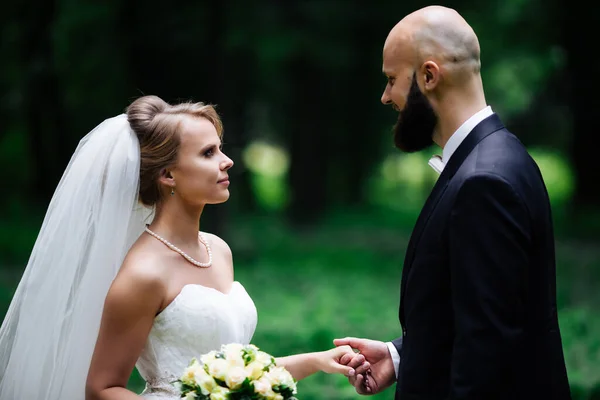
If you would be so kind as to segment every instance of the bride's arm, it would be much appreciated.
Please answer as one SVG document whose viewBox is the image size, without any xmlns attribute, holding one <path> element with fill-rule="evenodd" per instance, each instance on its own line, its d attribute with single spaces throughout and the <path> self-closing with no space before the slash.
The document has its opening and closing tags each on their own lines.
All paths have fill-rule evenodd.
<svg viewBox="0 0 600 400">
<path fill-rule="evenodd" d="M 164 289 L 160 277 L 152 275 L 151 261 L 137 264 L 148 268 L 142 271 L 134 265 L 125 264 L 120 273 L 114 281 L 109 291 L 105 302 L 100 330 L 88 375 L 86 387 L 86 400 L 140 400 L 139 396 L 126 389 L 127 382 L 146 341 L 152 326 L 154 318 L 161 306 Z"/>
<path fill-rule="evenodd" d="M 370 368 L 369 364 L 361 354 L 354 353 L 351 347 L 347 346 L 341 346 L 325 351 L 301 354 L 284 357 L 276 358 L 276 364 L 287 369 L 294 378 L 298 381 L 320 371 L 328 373 L 339 373 L 348 376 L 352 376 L 358 373 L 363 374 Z M 348 353 L 352 356 L 347 365 L 340 364 L 340 359 Z"/>
</svg>

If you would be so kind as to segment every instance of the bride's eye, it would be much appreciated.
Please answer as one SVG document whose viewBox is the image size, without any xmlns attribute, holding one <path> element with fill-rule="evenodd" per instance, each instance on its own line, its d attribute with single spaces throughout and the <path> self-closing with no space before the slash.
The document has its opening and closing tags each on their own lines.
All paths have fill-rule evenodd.
<svg viewBox="0 0 600 400">
<path fill-rule="evenodd" d="M 208 149 L 202 154 L 206 157 L 210 157 L 214 155 L 214 147 L 212 147 Z"/>
</svg>

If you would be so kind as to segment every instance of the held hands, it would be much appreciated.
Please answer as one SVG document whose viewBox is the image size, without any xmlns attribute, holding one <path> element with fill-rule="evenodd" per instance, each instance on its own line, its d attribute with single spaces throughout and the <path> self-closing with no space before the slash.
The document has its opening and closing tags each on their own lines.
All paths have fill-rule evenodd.
<svg viewBox="0 0 600 400">
<path fill-rule="evenodd" d="M 392 359 L 386 344 L 382 342 L 366 339 L 353 338 L 335 339 L 334 344 L 343 348 L 350 347 L 358 350 L 364 357 L 366 361 L 365 364 L 371 364 L 365 375 L 358 368 L 355 375 L 348 375 L 349 381 L 355 388 L 358 394 L 369 395 L 374 394 L 382 391 L 393 384 L 396 380 L 395 371 Z M 353 359 L 346 353 L 340 360 L 341 364 L 351 363 Z"/>
<path fill-rule="evenodd" d="M 365 361 L 365 356 L 354 352 L 350 346 L 342 345 L 326 351 L 317 353 L 319 369 L 326 373 L 339 373 L 351 378 L 357 375 L 364 375 L 370 367 L 370 363 Z"/>
</svg>

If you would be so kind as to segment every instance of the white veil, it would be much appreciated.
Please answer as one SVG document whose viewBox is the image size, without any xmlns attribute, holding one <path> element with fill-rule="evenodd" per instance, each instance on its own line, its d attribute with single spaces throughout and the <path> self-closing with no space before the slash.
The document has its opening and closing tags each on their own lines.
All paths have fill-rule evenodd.
<svg viewBox="0 0 600 400">
<path fill-rule="evenodd" d="M 0 400 L 32 399 L 59 400 L 83 400 L 85 396 L 85 383 L 99 328 L 105 296 L 129 248 L 142 232 L 153 211 L 138 204 L 140 153 L 138 141 L 128 122 L 125 114 L 104 121 L 81 140 L 52 198 L 28 263 L 0 330 Z"/>
</svg>

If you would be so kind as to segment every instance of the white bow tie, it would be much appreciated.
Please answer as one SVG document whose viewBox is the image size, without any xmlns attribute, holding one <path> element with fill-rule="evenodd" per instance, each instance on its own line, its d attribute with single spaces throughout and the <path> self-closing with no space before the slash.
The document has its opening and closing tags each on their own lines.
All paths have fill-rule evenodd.
<svg viewBox="0 0 600 400">
<path fill-rule="evenodd" d="M 441 174 L 444 168 L 444 163 L 439 155 L 435 155 L 430 158 L 430 159 L 428 163 L 430 167 L 434 169 L 438 174 Z"/>
</svg>

